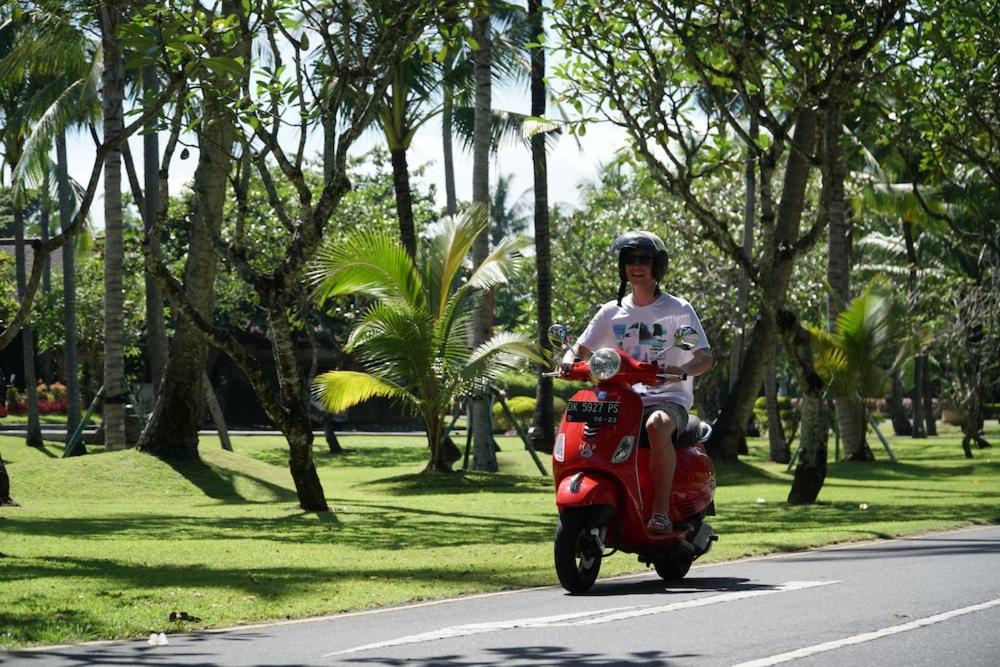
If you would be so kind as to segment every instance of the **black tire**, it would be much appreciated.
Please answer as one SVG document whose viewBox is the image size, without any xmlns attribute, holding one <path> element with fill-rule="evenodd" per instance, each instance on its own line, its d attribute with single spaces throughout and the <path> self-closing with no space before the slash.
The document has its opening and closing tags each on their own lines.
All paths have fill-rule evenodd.
<svg viewBox="0 0 1000 667">
<path fill-rule="evenodd" d="M 694 559 L 678 555 L 670 555 L 654 561 L 654 567 L 658 575 L 665 581 L 674 581 L 682 579 L 688 572 Z"/>
<path fill-rule="evenodd" d="M 563 588 L 572 594 L 581 594 L 590 590 L 597 578 L 601 564 L 602 556 L 599 542 L 590 533 L 592 526 L 588 525 L 586 512 L 567 511 L 562 514 L 556 529 L 554 545 L 554 556 L 555 566 L 559 581 Z"/>
</svg>

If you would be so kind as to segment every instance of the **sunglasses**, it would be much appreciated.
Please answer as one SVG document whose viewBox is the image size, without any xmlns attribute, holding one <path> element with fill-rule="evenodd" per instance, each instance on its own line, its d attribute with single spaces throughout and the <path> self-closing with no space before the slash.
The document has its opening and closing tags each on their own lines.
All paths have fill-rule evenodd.
<svg viewBox="0 0 1000 667">
<path fill-rule="evenodd" d="M 624 262 L 627 265 L 639 264 L 640 265 L 648 266 L 652 265 L 654 258 L 649 255 L 630 255 L 625 257 Z"/>
</svg>

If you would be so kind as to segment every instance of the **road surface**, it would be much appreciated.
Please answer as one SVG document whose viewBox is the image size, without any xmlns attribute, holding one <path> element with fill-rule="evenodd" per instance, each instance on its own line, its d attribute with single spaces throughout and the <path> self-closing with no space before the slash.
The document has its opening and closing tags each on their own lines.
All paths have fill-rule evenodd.
<svg viewBox="0 0 1000 667">
<path fill-rule="evenodd" d="M 166 637 L 166 645 L 151 645 L 147 640 L 0 653 L 0 663 L 35 667 L 97 665 L 195 665 L 200 667 L 238 665 L 368 665 L 460 666 L 497 664 L 517 666 L 562 665 L 600 666 L 619 665 L 819 665 L 996 666 L 1000 658 L 1000 525 L 902 539 L 843 546 L 771 557 L 694 567 L 683 581 L 668 585 L 651 573 L 598 581 L 588 596 L 569 596 L 557 587 L 532 589 L 280 624 Z"/>
</svg>

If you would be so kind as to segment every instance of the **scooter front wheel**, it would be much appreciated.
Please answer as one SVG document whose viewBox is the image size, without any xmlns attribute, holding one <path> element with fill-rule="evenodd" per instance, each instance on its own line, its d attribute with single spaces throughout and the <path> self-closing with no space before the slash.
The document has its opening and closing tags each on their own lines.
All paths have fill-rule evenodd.
<svg viewBox="0 0 1000 667">
<path fill-rule="evenodd" d="M 682 579 L 688 572 L 694 560 L 685 556 L 675 555 L 670 555 L 654 562 L 654 567 L 658 575 L 665 581 L 673 581 Z"/>
<path fill-rule="evenodd" d="M 579 594 L 587 592 L 594 585 L 600 569 L 602 557 L 602 547 L 599 539 L 592 531 L 599 530 L 599 526 L 589 525 L 587 512 L 567 510 L 562 513 L 556 529 L 554 548 L 554 556 L 556 571 L 561 585 L 570 593 Z"/>
</svg>

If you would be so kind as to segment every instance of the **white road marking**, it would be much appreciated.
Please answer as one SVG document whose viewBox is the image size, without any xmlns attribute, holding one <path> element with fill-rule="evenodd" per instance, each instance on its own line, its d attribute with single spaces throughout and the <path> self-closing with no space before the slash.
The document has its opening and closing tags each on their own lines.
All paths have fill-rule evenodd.
<svg viewBox="0 0 1000 667">
<path fill-rule="evenodd" d="M 424 642 L 518 628 L 559 627 L 569 627 L 607 623 L 643 616 L 705 606 L 709 605 L 833 584 L 840 581 L 791 581 L 770 588 L 732 592 L 665 605 L 641 607 L 632 606 L 598 610 L 591 610 L 559 615 L 460 625 L 360 646 L 324 654 L 324 658 L 332 656 Z"/>
<path fill-rule="evenodd" d="M 360 646 L 325 654 L 321 657 L 326 657 L 375 649 L 471 635 L 522 627 L 545 627 L 564 624 L 564 622 L 581 617 L 591 616 L 598 612 L 591 610 L 587 611 L 553 616 L 461 625 L 428 632 Z M 635 607 L 619 607 L 607 611 L 616 612 Z"/>
<path fill-rule="evenodd" d="M 700 598 L 659 606 L 639 608 L 568 623 L 561 625 L 590 625 L 625 620 L 642 616 L 662 613 L 751 598 L 778 593 L 799 590 L 832 584 L 841 582 L 832 581 L 795 581 L 787 582 L 771 588 L 743 591 L 737 591 L 704 598 Z"/>
<path fill-rule="evenodd" d="M 734 667 L 766 667 L 851 645 L 854 645 L 905 632 L 949 620 L 964 615 L 988 609 L 1000 605 L 1000 597 L 983 603 L 945 612 L 921 619 L 871 632 L 865 633 L 842 639 L 823 643 L 776 655 L 734 665 Z"/>
</svg>

